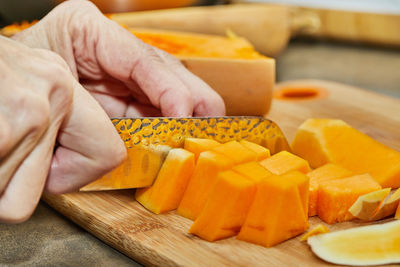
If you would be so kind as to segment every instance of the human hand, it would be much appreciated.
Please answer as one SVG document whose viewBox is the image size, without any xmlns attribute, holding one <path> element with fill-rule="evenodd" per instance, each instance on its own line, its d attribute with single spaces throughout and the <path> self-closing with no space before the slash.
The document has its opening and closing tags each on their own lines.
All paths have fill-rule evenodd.
<svg viewBox="0 0 400 267">
<path fill-rule="evenodd" d="M 102 106 L 110 117 L 160 116 L 219 116 L 225 114 L 225 107 L 221 97 L 217 94 L 206 84 L 190 72 L 176 59 L 170 55 L 160 50 L 145 44 L 114 22 L 105 18 L 94 5 L 87 1 L 76 0 L 66 2 L 58 6 L 37 24 L 14 37 L 15 39 L 33 47 L 38 47 L 53 50 L 65 59 L 75 76 L 80 82 Z"/>
<path fill-rule="evenodd" d="M 126 151 L 123 143 L 101 107 L 93 99 L 79 84 L 71 73 L 68 66 L 63 59 L 51 51 L 40 49 L 34 49 L 0 36 L 0 199 L 0 221 L 14 223 L 24 221 L 31 215 L 39 200 L 47 178 L 51 179 L 52 184 L 47 188 L 54 192 L 62 192 L 76 189 L 89 182 L 99 177 L 121 163 L 125 156 Z M 56 141 L 59 145 L 53 156 Z M 48 174 L 51 165 L 53 170 Z"/>
</svg>

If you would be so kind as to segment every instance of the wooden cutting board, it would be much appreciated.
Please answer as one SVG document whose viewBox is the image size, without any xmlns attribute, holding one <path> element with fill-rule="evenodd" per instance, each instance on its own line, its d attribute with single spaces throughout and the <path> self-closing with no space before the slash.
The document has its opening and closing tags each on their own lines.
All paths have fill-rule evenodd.
<svg viewBox="0 0 400 267">
<path fill-rule="evenodd" d="M 126 191 L 79 193 L 75 193 L 56 196 L 48 195 L 43 196 L 44 200 L 50 205 L 70 219 L 102 240 L 135 260 L 147 265 L 172 266 L 331 266 L 313 255 L 306 243 L 299 241 L 299 237 L 290 240 L 271 248 L 266 248 L 241 241 L 231 238 L 212 243 L 204 241 L 187 233 L 192 221 L 179 216 L 174 211 L 163 215 L 155 215 L 147 211 L 134 200 L 134 190 Z M 305 119 L 312 117 L 327 117 L 343 119 L 353 126 L 395 149 L 400 151 L 400 100 L 391 98 L 356 88 L 332 82 L 313 80 L 302 80 L 282 83 L 277 86 L 276 96 L 281 99 L 275 99 L 271 110 L 267 117 L 278 123 L 291 142 L 296 129 Z M 332 231 L 362 225 L 360 222 L 347 222 L 328 226 Z M 314 217 L 310 221 L 311 228 L 322 221 Z M 282 99 L 282 95 L 287 95 L 286 99 Z"/>
</svg>

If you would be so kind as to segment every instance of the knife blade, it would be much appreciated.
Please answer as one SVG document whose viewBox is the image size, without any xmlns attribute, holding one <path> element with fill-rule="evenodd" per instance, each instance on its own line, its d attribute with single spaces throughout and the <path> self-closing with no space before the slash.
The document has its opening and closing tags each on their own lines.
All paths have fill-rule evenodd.
<svg viewBox="0 0 400 267">
<path fill-rule="evenodd" d="M 137 188 L 150 186 L 154 181 L 170 149 L 179 147 L 183 147 L 184 141 L 186 137 L 212 139 L 222 143 L 235 140 L 245 140 L 253 142 L 268 148 L 272 154 L 284 150 L 290 149 L 287 141 L 283 133 L 275 122 L 262 117 L 250 116 L 234 116 L 230 117 L 208 117 L 186 118 L 160 118 L 156 117 L 148 118 L 115 118 L 111 120 L 124 142 L 127 149 L 128 157 L 124 163 L 103 177 L 87 185 L 80 189 L 82 191 L 93 191 Z"/>
</svg>

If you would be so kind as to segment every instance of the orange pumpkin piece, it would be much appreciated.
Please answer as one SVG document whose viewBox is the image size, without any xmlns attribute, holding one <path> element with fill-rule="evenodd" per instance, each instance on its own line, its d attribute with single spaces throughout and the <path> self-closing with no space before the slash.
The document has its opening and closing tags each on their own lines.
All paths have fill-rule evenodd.
<svg viewBox="0 0 400 267">
<path fill-rule="evenodd" d="M 241 140 L 240 143 L 241 144 L 247 148 L 251 150 L 256 153 L 256 160 L 259 161 L 270 157 L 270 153 L 269 149 L 255 143 L 244 140 Z"/>
<path fill-rule="evenodd" d="M 205 151 L 210 150 L 214 147 L 215 147 L 221 144 L 220 143 L 216 141 L 211 139 L 199 138 L 185 138 L 184 145 L 184 149 L 185 149 L 195 154 L 195 158 L 196 162 L 198 158 L 199 157 L 200 153 Z"/>
<path fill-rule="evenodd" d="M 357 174 L 369 173 L 382 187 L 387 187 L 396 188 L 400 187 L 400 153 L 382 144 L 377 141 L 353 128 L 341 120 L 325 119 L 309 119 L 302 124 L 298 130 L 292 145 L 293 152 L 303 158 L 309 161 L 310 165 L 315 168 L 329 162 L 337 164 L 342 166 Z"/>
<path fill-rule="evenodd" d="M 273 175 L 261 181 L 258 186 L 254 200 L 251 206 L 245 221 L 237 237 L 237 239 L 257 244 L 267 247 L 270 247 L 302 233 L 309 227 L 307 214 L 308 200 L 308 185 L 309 187 L 308 177 L 299 171 L 294 171 L 280 176 Z"/>
<path fill-rule="evenodd" d="M 330 232 L 329 228 L 322 224 L 319 224 L 311 230 L 304 234 L 300 239 L 300 241 L 304 241 L 308 240 L 309 237 L 313 236 Z"/>
<path fill-rule="evenodd" d="M 355 217 L 362 220 L 371 220 L 374 216 L 379 210 L 384 203 L 386 198 L 390 194 L 391 188 L 386 188 L 380 190 L 371 192 L 360 196 L 349 209 L 349 212 Z M 395 210 L 391 213 L 393 214 Z"/>
<path fill-rule="evenodd" d="M 383 201 L 382 205 L 379 206 L 377 210 L 369 220 L 375 221 L 389 216 L 395 214 L 396 210 L 399 205 L 400 199 L 400 188 L 396 190 L 396 191 Z"/>
<path fill-rule="evenodd" d="M 313 216 L 317 215 L 318 193 L 319 182 L 320 183 L 324 181 L 339 179 L 351 176 L 352 172 L 338 165 L 328 163 L 308 173 L 307 175 L 310 179 L 309 205 L 308 216 Z"/>
<path fill-rule="evenodd" d="M 201 152 L 196 165 L 194 171 L 177 211 L 178 214 L 189 219 L 194 220 L 197 218 L 204 206 L 207 200 L 208 196 L 216 181 L 218 172 L 230 169 L 234 164 L 232 160 L 220 154 L 210 151 Z"/>
<path fill-rule="evenodd" d="M 171 148 L 170 146 L 162 145 L 151 145 L 147 146 L 136 146 L 132 148 L 127 148 L 127 158 L 122 164 L 101 178 L 81 188 L 80 191 L 111 190 L 118 188 L 138 188 L 151 186 L 156 178 L 163 163 Z"/>
<path fill-rule="evenodd" d="M 371 192 L 376 191 L 381 189 L 381 186 L 368 174 L 363 174 L 341 179 L 327 181 L 320 183 L 318 193 L 318 198 L 317 215 L 325 222 L 331 224 L 337 222 L 341 222 L 350 220 L 354 218 L 348 210 L 355 203 L 359 196 Z"/>
<path fill-rule="evenodd" d="M 219 172 L 217 181 L 210 194 L 204 208 L 191 227 L 189 232 L 198 236 L 208 241 L 213 241 L 233 236 L 237 234 L 242 226 L 254 197 L 256 189 L 256 182 L 252 181 L 241 175 L 232 171 Z"/>
<path fill-rule="evenodd" d="M 137 189 L 135 194 L 136 200 L 149 210 L 156 214 L 165 212 L 177 209 L 195 167 L 194 154 L 183 149 L 172 149 L 165 160 L 153 185 L 147 188 Z"/>
<path fill-rule="evenodd" d="M 234 166 L 232 170 L 244 176 L 249 179 L 254 181 L 258 183 L 264 179 L 268 178 L 268 177 L 273 175 L 273 174 L 262 166 L 261 166 L 259 162 L 253 161 L 254 162 L 250 162 Z"/>
<path fill-rule="evenodd" d="M 303 173 L 307 173 L 311 170 L 307 161 L 287 151 L 282 151 L 260 162 L 261 165 L 271 172 L 276 175 L 281 175 L 291 171 L 297 170 Z"/>
<path fill-rule="evenodd" d="M 239 164 L 256 160 L 257 156 L 256 153 L 236 141 L 230 141 L 219 146 L 212 148 L 212 151 L 223 155 L 229 158 L 234 161 L 235 164 Z"/>
</svg>

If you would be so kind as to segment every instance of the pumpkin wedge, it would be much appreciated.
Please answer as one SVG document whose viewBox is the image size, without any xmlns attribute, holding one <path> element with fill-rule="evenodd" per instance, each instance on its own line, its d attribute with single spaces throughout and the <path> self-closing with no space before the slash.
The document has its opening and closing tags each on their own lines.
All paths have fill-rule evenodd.
<svg viewBox="0 0 400 267">
<path fill-rule="evenodd" d="M 195 167 L 194 154 L 183 149 L 171 149 L 161 168 L 155 181 L 151 187 L 137 189 L 135 196 L 136 200 L 149 210 L 156 214 L 158 214 L 177 209 Z"/>
<path fill-rule="evenodd" d="M 251 150 L 255 153 L 256 153 L 256 160 L 259 161 L 263 160 L 270 157 L 270 153 L 269 149 L 255 143 L 244 140 L 241 140 L 240 143 L 241 144 L 245 147 Z"/>
<path fill-rule="evenodd" d="M 396 221 L 380 224 L 353 228 L 324 234 L 313 236 L 308 239 L 308 243 L 311 247 L 312 251 L 319 257 L 324 260 L 335 264 L 363 266 L 374 265 L 380 265 L 392 263 L 400 263 L 400 221 Z"/>
<path fill-rule="evenodd" d="M 184 145 L 184 149 L 185 149 L 195 154 L 195 158 L 196 162 L 198 158 L 199 157 L 200 153 L 205 151 L 210 150 L 214 147 L 215 147 L 221 144 L 220 143 L 216 141 L 211 139 L 199 138 L 185 138 Z"/>
<path fill-rule="evenodd" d="M 242 226 L 254 197 L 256 189 L 256 182 L 249 179 L 233 171 L 225 171 L 218 174 L 218 178 L 216 183 L 209 195 L 207 202 L 199 215 L 190 228 L 189 232 L 202 238 L 208 241 L 214 241 L 236 235 Z"/>
<path fill-rule="evenodd" d="M 235 164 L 232 160 L 218 153 L 210 151 L 201 152 L 196 165 L 193 174 L 189 181 L 188 185 L 177 210 L 178 214 L 189 219 L 194 220 L 198 217 L 206 202 L 210 192 L 216 182 L 218 173 L 222 171 L 230 169 Z"/>
<path fill-rule="evenodd" d="M 349 212 L 355 217 L 362 220 L 371 220 L 374 216 L 379 210 L 379 209 L 383 204 L 386 198 L 390 193 L 391 188 L 387 188 L 365 194 L 360 196 L 353 205 L 349 208 Z M 394 213 L 396 206 L 392 213 Z"/>
<path fill-rule="evenodd" d="M 397 189 L 396 191 L 387 198 L 384 201 L 378 208 L 377 210 L 369 220 L 375 221 L 392 215 L 395 214 L 396 210 L 399 205 L 400 199 L 400 189 Z"/>
<path fill-rule="evenodd" d="M 363 174 L 341 179 L 327 181 L 320 183 L 318 193 L 318 199 L 317 214 L 323 221 L 330 224 L 338 222 L 348 221 L 354 218 L 348 210 L 355 203 L 359 196 L 371 192 L 376 191 L 381 189 L 381 186 L 368 174 Z"/>
<path fill-rule="evenodd" d="M 309 119 L 302 124 L 299 128 L 292 144 L 292 148 L 294 153 L 307 160 L 313 168 L 321 166 L 329 162 L 337 164 L 342 166 L 357 174 L 369 173 L 384 188 L 388 187 L 395 188 L 400 187 L 400 153 L 382 144 L 377 141 L 353 128 L 341 120 L 325 119 Z"/>
<path fill-rule="evenodd" d="M 287 151 L 282 151 L 260 162 L 261 165 L 274 174 L 281 175 L 291 171 L 297 170 L 303 173 L 307 173 L 311 170 L 307 161 Z"/>
<path fill-rule="evenodd" d="M 111 190 L 118 188 L 127 188 L 126 184 L 132 188 L 148 187 L 152 185 L 166 157 L 171 149 L 171 146 L 161 145 L 151 145 L 147 146 L 137 146 L 133 149 L 127 149 L 127 159 L 118 167 L 101 178 L 81 188 L 80 191 Z"/>
<path fill-rule="evenodd" d="M 318 191 L 319 183 L 325 181 L 338 179 L 348 177 L 352 175 L 351 171 L 348 170 L 338 165 L 328 163 L 306 174 L 310 179 L 309 206 L 308 215 L 313 216 L 317 215 L 318 195 Z"/>
<path fill-rule="evenodd" d="M 226 37 L 219 36 L 172 31 L 149 29 L 137 29 L 131 29 L 132 33 L 145 42 L 170 53 L 180 59 L 187 69 L 199 77 L 211 86 L 224 99 L 227 115 L 265 115 L 269 110 L 272 97 L 272 93 L 275 80 L 275 63 L 274 59 L 266 57 L 258 53 L 254 48 L 246 39 L 234 36 Z"/>
<path fill-rule="evenodd" d="M 302 173 L 297 171 L 293 171 L 281 176 L 273 175 L 261 181 L 257 189 L 255 197 L 245 221 L 237 237 L 237 239 L 261 245 L 266 247 L 270 247 L 302 233 L 309 227 L 307 214 L 308 200 L 308 177 Z"/>
</svg>

